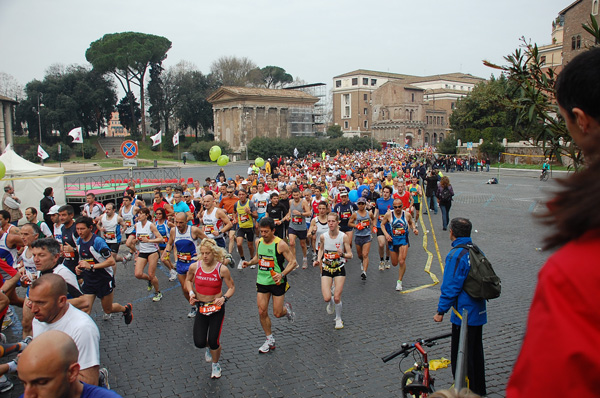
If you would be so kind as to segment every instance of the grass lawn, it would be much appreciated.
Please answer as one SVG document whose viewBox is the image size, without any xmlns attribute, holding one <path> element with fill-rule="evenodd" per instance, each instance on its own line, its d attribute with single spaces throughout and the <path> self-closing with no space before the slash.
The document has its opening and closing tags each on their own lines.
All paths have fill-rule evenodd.
<svg viewBox="0 0 600 398">
<path fill-rule="evenodd" d="M 541 165 L 520 164 L 504 163 L 500 163 L 500 168 L 524 169 L 539 170 L 541 171 Z M 571 167 L 559 165 L 555 165 L 551 166 L 551 170 L 560 170 L 564 171 L 573 170 L 573 168 Z M 498 169 L 498 163 L 494 163 L 490 165 L 490 169 Z"/>
</svg>

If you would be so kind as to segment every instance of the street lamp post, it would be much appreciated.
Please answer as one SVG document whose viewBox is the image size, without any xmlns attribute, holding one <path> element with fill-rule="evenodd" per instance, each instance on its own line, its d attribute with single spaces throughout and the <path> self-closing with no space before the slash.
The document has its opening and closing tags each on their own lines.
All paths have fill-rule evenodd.
<svg viewBox="0 0 600 398">
<path fill-rule="evenodd" d="M 42 95 L 41 93 L 38 94 L 37 109 L 38 120 L 39 140 L 39 144 L 41 147 L 42 143 L 42 139 L 41 124 L 40 107 L 44 105 L 40 102 Z M 41 164 L 43 167 L 44 163 L 44 159 L 41 159 Z"/>
</svg>

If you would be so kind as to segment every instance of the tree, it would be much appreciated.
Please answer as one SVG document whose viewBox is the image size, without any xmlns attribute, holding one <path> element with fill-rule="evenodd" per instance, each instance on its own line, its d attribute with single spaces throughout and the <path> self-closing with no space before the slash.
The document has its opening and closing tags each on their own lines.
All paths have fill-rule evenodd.
<svg viewBox="0 0 600 398">
<path fill-rule="evenodd" d="M 130 133 L 132 128 L 140 123 L 141 119 L 141 110 L 138 102 L 137 102 L 133 93 L 127 93 L 121 100 L 117 106 L 120 122 L 126 130 L 127 129 Z M 134 109 L 134 113 L 135 117 L 130 113 L 132 108 Z"/>
<path fill-rule="evenodd" d="M 212 105 L 205 99 L 219 87 L 219 83 L 212 74 L 207 76 L 196 70 L 183 73 L 178 77 L 178 104 L 175 111 L 181 128 L 193 128 L 197 142 L 199 139 L 199 131 L 205 132 L 213 126 L 213 114 Z"/>
<path fill-rule="evenodd" d="M 50 143 L 57 140 L 51 134 L 51 130 L 60 130 L 63 134 L 60 138 L 65 142 L 71 142 L 66 133 L 76 127 L 83 127 L 85 135 L 89 136 L 89 131 L 98 131 L 106 125 L 111 113 L 114 109 L 116 101 L 113 83 L 106 77 L 83 66 L 72 65 L 67 67 L 62 66 L 49 68 L 50 74 L 46 75 L 43 81 L 34 80 L 28 83 L 25 88 L 26 98 L 21 101 L 16 110 L 16 119 L 20 122 L 27 122 L 29 129 L 29 137 L 36 143 L 39 139 L 39 131 L 38 120 L 41 120 L 41 131 L 44 143 Z M 38 100 L 40 104 L 39 110 L 40 114 L 38 119 Z"/>
<path fill-rule="evenodd" d="M 532 44 L 522 37 L 522 45 L 511 54 L 503 58 L 509 63 L 503 66 L 484 61 L 484 65 L 507 72 L 508 78 L 517 88 L 516 95 L 510 102 L 517 115 L 516 121 L 522 128 L 525 134 L 533 138 L 535 144 L 543 148 L 547 155 L 553 154 L 559 161 L 562 155 L 572 159 L 574 167 L 578 168 L 582 161 L 582 152 L 572 139 L 569 133 L 563 118 L 559 117 L 558 108 L 554 98 L 554 88 L 557 75 L 552 68 L 547 68 L 542 61 L 536 44 Z M 590 14 L 590 22 L 581 26 L 594 37 L 595 45 L 600 44 L 600 32 L 596 18 Z"/>
<path fill-rule="evenodd" d="M 165 149 L 169 151 L 173 149 L 172 142 L 172 133 L 169 128 L 169 120 L 174 115 L 176 107 L 179 103 L 178 98 L 178 93 L 179 87 L 177 83 L 177 76 L 174 68 L 170 68 L 163 72 L 162 66 L 158 64 L 152 64 L 150 71 L 150 81 L 148 85 L 149 112 L 151 119 L 151 125 L 157 130 L 162 130 L 164 137 L 163 145 Z"/>
<path fill-rule="evenodd" d="M 145 140 L 146 135 L 145 116 L 145 102 L 144 85 L 147 68 L 152 64 L 161 64 L 172 44 L 169 40 L 164 37 L 134 32 L 105 34 L 101 39 L 92 42 L 85 55 L 87 60 L 93 65 L 94 69 L 101 73 L 112 73 L 118 80 L 126 93 L 132 94 L 131 83 L 139 87 L 140 93 L 142 136 Z M 137 135 L 137 124 L 132 123 L 132 135 Z M 130 115 L 134 115 L 133 101 L 130 101 Z"/>
<path fill-rule="evenodd" d="M 281 88 L 290 83 L 294 81 L 293 77 L 289 74 L 283 68 L 276 66 L 267 66 L 260 69 L 262 77 L 262 80 L 266 88 Z"/>
<path fill-rule="evenodd" d="M 219 84 L 219 85 L 232 86 L 245 86 L 249 85 L 251 76 L 254 81 L 263 77 L 261 75 L 257 76 L 254 71 L 251 75 L 250 72 L 256 69 L 257 65 L 249 59 L 245 57 L 240 58 L 233 56 L 223 56 L 211 64 L 211 73 Z"/>
<path fill-rule="evenodd" d="M 327 128 L 327 135 L 331 138 L 333 139 L 342 137 L 343 136 L 343 132 L 340 125 L 335 124 L 337 125 L 332 125 Z"/>
<path fill-rule="evenodd" d="M 8 74 L 4 72 L 0 72 L 0 94 L 9 98 L 14 99 L 18 101 L 24 97 L 24 92 L 23 87 L 13 76 Z"/>
<path fill-rule="evenodd" d="M 453 135 L 449 135 L 451 136 L 448 136 L 441 142 L 436 146 L 436 148 L 440 153 L 445 154 L 456 154 L 456 144 L 457 142 Z"/>
</svg>

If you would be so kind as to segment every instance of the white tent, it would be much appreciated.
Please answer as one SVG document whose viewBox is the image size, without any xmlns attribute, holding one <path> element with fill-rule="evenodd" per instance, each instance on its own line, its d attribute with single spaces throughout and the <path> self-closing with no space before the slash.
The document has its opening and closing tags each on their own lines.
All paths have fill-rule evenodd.
<svg viewBox="0 0 600 398">
<path fill-rule="evenodd" d="M 43 216 L 39 210 L 40 205 L 40 201 L 44 196 L 43 191 L 48 187 L 54 188 L 54 196 L 56 204 L 61 205 L 66 204 L 66 199 L 63 168 L 49 167 L 41 166 L 26 160 L 18 155 L 8 147 L 0 157 L 6 168 L 6 174 L 1 183 L 2 188 L 10 183 L 15 188 L 15 194 L 21 201 L 21 209 L 24 214 L 26 207 L 35 207 L 38 211 L 38 218 L 41 220 Z M 20 222 L 24 223 L 24 217 Z M 4 194 L 3 189 L 0 194 Z"/>
</svg>

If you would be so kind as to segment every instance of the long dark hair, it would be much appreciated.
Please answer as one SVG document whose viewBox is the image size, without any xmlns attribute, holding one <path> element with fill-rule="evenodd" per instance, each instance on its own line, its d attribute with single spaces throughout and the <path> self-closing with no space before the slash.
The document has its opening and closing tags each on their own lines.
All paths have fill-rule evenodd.
<svg viewBox="0 0 600 398">
<path fill-rule="evenodd" d="M 554 231 L 544 239 L 544 249 L 556 248 L 578 238 L 590 230 L 600 228 L 600 212 L 596 210 L 600 196 L 600 160 L 596 160 L 582 171 L 577 173 L 566 179 L 557 180 L 562 189 L 547 204 L 547 211 L 540 216 L 542 223 L 554 227 Z"/>
</svg>

